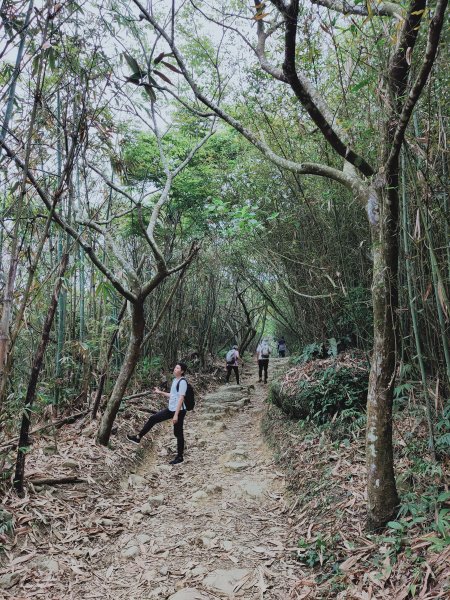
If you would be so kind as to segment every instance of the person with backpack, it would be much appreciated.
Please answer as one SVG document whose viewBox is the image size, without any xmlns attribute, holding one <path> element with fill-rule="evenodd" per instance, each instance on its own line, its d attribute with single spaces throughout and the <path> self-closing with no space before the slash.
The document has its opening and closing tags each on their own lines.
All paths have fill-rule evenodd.
<svg viewBox="0 0 450 600">
<path fill-rule="evenodd" d="M 278 342 L 278 354 L 280 358 L 284 358 L 286 354 L 286 343 L 283 337 L 281 337 Z"/>
<path fill-rule="evenodd" d="M 235 376 L 237 385 L 240 383 L 239 376 L 239 370 L 238 366 L 239 356 L 238 346 L 234 345 L 227 353 L 226 358 L 226 370 L 227 368 L 226 382 L 228 385 L 230 377 L 232 371 L 234 371 Z"/>
<path fill-rule="evenodd" d="M 184 377 L 188 365 L 180 362 L 175 365 L 173 372 L 174 377 L 171 387 L 170 392 L 166 392 L 157 387 L 153 388 L 155 393 L 168 397 L 168 407 L 162 410 L 157 412 L 151 416 L 137 435 L 127 435 L 127 439 L 135 444 L 139 444 L 143 436 L 151 430 L 154 425 L 172 418 L 174 434 L 177 440 L 177 456 L 168 463 L 174 465 L 183 462 L 184 444 L 184 438 L 183 427 L 186 411 L 192 409 L 195 403 L 194 398 L 193 389 Z"/>
<path fill-rule="evenodd" d="M 262 375 L 264 371 L 264 383 L 267 384 L 268 372 L 268 367 L 271 350 L 268 342 L 264 337 L 259 344 L 256 351 L 259 371 L 259 382 L 262 382 Z"/>
</svg>

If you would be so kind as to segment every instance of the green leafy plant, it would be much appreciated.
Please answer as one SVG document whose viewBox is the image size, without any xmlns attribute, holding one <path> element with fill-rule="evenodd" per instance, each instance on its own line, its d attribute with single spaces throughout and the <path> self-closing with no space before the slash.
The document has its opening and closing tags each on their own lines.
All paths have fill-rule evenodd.
<svg viewBox="0 0 450 600">
<path fill-rule="evenodd" d="M 359 417 L 366 401 L 368 381 L 368 375 L 365 369 L 355 369 L 350 367 L 330 368 L 316 372 L 316 378 L 309 381 L 299 380 L 295 393 L 286 393 L 283 389 L 281 384 L 277 383 L 272 384 L 269 395 L 269 399 L 291 417 L 301 419 L 309 418 L 319 424 L 327 422 L 337 413 L 343 415 L 343 419 L 351 422 L 354 418 Z"/>
<path fill-rule="evenodd" d="M 332 540 L 327 540 L 320 535 L 319 535 L 313 540 L 307 540 L 303 537 L 298 541 L 297 558 L 298 561 L 312 568 L 319 565 L 322 566 L 326 563 L 335 558 L 333 548 Z"/>
</svg>

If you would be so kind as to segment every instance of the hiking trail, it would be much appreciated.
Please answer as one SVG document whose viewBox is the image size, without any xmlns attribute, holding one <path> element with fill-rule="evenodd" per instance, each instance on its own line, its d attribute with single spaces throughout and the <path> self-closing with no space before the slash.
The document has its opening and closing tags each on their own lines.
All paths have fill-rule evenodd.
<svg viewBox="0 0 450 600">
<path fill-rule="evenodd" d="M 156 426 L 146 438 L 153 438 L 148 448 L 129 446 L 140 458 L 135 471 L 122 480 L 118 490 L 107 490 L 96 498 L 94 511 L 88 516 L 78 515 L 85 526 L 89 523 L 102 527 L 103 534 L 93 543 L 87 534 L 72 550 L 63 553 L 55 551 L 62 540 L 55 537 L 52 529 L 48 533 L 48 547 L 42 553 L 52 556 L 41 568 L 41 580 L 27 581 L 26 589 L 35 593 L 16 598 L 41 597 L 38 589 L 51 579 L 59 579 L 60 585 L 48 585 L 46 598 L 103 599 L 213 600 L 219 598 L 243 598 L 247 600 L 287 600 L 299 576 L 293 548 L 288 547 L 289 517 L 284 494 L 284 474 L 277 469 L 271 452 L 265 444 L 260 424 L 268 386 L 257 382 L 257 366 L 252 363 L 243 372 L 241 385 L 223 385 L 198 401 L 195 412 L 188 414 L 185 424 L 186 451 L 184 464 L 173 466 L 168 464 L 176 444 L 169 422 Z M 287 363 L 281 359 L 271 359 L 268 383 Z"/>
</svg>

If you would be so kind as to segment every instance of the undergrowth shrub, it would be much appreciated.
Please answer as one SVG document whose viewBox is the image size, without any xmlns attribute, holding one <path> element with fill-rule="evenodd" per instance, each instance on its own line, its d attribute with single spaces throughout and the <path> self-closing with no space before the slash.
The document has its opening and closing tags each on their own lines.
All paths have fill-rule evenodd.
<svg viewBox="0 0 450 600">
<path fill-rule="evenodd" d="M 269 400 L 281 409 L 285 414 L 294 419 L 304 419 L 309 418 L 320 424 L 325 423 L 333 418 L 336 413 L 341 414 L 346 419 L 351 420 L 359 415 L 366 402 L 368 386 L 368 372 L 364 369 L 358 369 L 346 366 L 336 367 L 332 366 L 322 370 L 316 370 L 311 380 L 299 379 L 295 390 L 287 389 L 282 382 L 272 382 L 269 393 Z"/>
</svg>

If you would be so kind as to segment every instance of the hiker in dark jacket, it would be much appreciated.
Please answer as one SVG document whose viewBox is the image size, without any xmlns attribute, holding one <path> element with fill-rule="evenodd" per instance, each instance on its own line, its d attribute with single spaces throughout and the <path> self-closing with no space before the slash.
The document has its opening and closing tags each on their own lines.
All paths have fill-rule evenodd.
<svg viewBox="0 0 450 600">
<path fill-rule="evenodd" d="M 166 392 L 155 386 L 154 392 L 169 398 L 168 407 L 152 415 L 145 424 L 139 433 L 135 435 L 127 435 L 128 440 L 138 445 L 143 437 L 155 424 L 168 420 L 172 418 L 174 434 L 177 440 L 177 455 L 169 464 L 178 464 L 183 462 L 184 444 L 184 439 L 183 426 L 186 413 L 186 408 L 184 400 L 187 389 L 187 383 L 184 377 L 187 367 L 185 363 L 177 363 L 174 368 L 173 372 L 174 376 L 171 387 L 170 392 Z"/>
<path fill-rule="evenodd" d="M 277 348 L 279 357 L 280 357 L 284 358 L 286 355 L 286 343 L 283 337 L 279 339 Z"/>
</svg>

